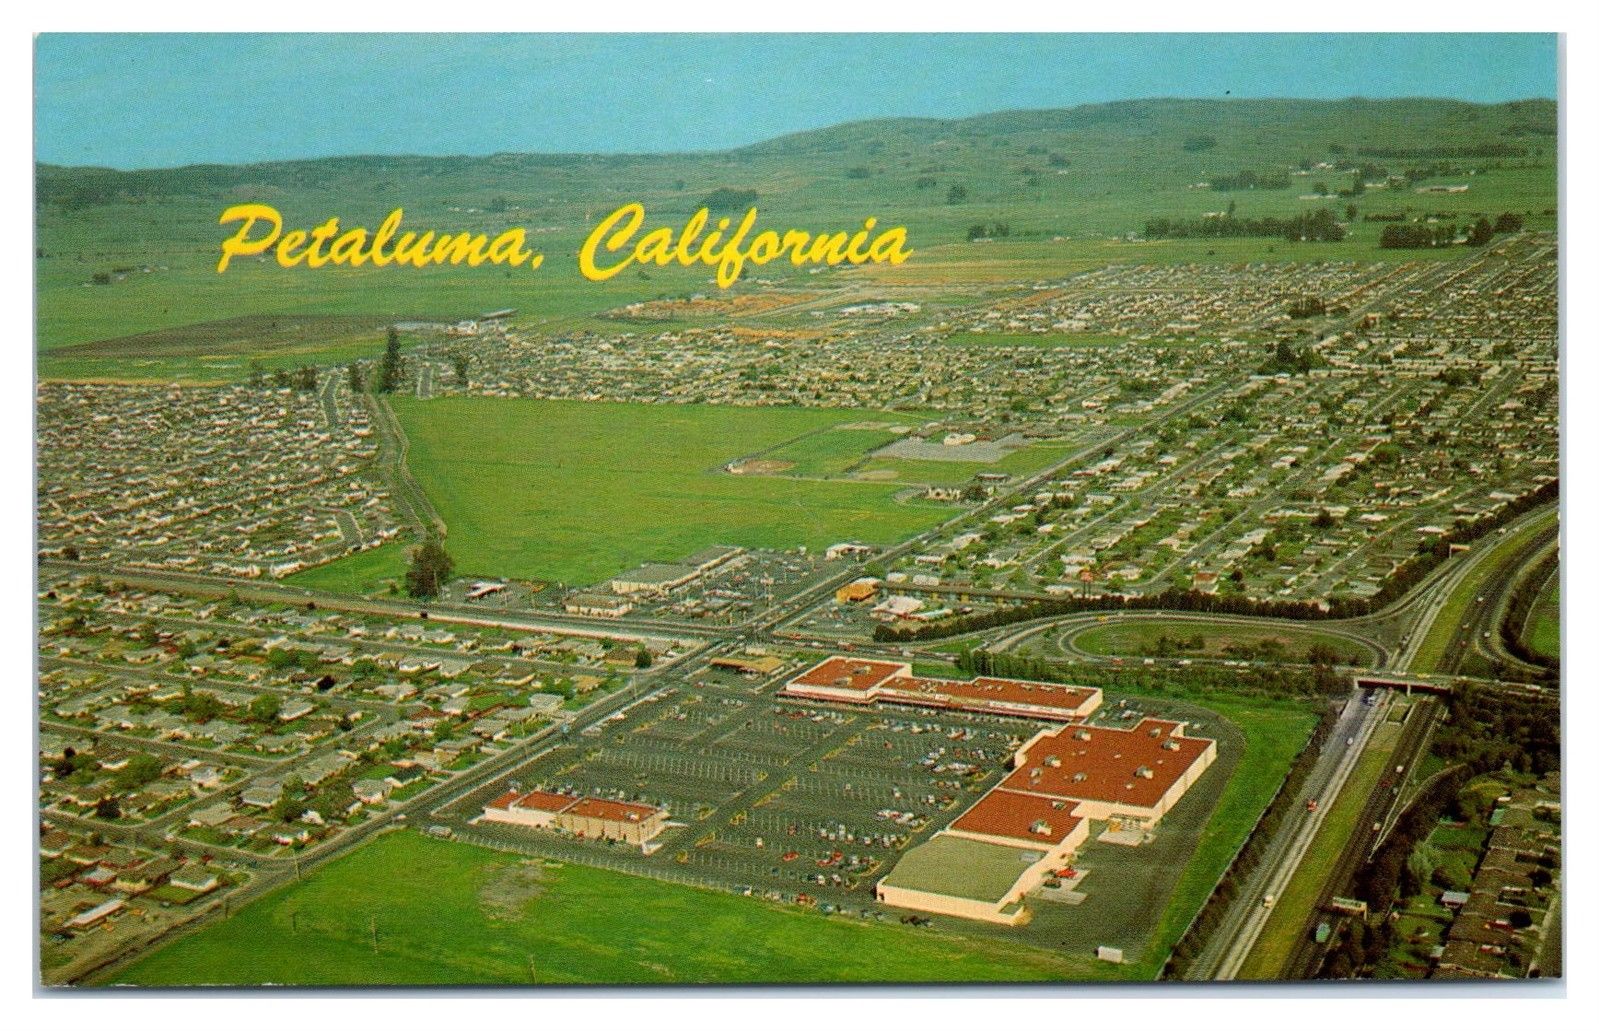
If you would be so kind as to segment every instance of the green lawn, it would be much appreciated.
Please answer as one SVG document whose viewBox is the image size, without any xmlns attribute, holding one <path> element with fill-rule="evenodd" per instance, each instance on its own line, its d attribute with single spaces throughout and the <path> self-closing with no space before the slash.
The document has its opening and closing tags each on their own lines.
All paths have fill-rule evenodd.
<svg viewBox="0 0 1599 1031">
<path fill-rule="evenodd" d="M 367 595 L 377 591 L 386 591 L 390 582 L 403 582 L 412 545 L 396 540 L 374 549 L 366 550 L 336 561 L 299 572 L 286 578 L 286 583 L 309 589 Z"/>
<path fill-rule="evenodd" d="M 1231 648 L 1258 650 L 1265 642 L 1276 641 L 1282 645 L 1284 660 L 1303 660 L 1310 646 L 1321 644 L 1358 663 L 1370 664 L 1375 658 L 1370 648 L 1336 634 L 1290 626 L 1252 626 L 1184 619 L 1165 621 L 1134 619 L 1094 626 L 1076 635 L 1071 642 L 1084 651 L 1095 655 L 1227 657 Z M 1193 644 L 1196 637 L 1203 640 L 1200 647 L 1176 647 L 1175 643 Z M 1168 647 L 1161 648 L 1162 637 L 1168 638 Z"/>
<path fill-rule="evenodd" d="M 1537 654 L 1559 659 L 1561 646 L 1560 621 L 1560 592 L 1558 578 L 1553 578 L 1535 603 L 1529 620 L 1527 640 L 1528 646 Z"/>
<path fill-rule="evenodd" d="M 854 429 L 839 427 L 798 439 L 763 455 L 765 460 L 792 464 L 789 468 L 779 471 L 778 475 L 798 477 L 824 477 L 837 475 L 863 460 L 867 453 L 894 440 L 898 435 L 885 429 Z M 912 426 L 919 420 L 907 419 L 894 424 L 903 427 Z"/>
<path fill-rule="evenodd" d="M 692 983 L 1063 980 L 1112 969 L 1008 943 L 822 915 L 737 896 L 568 864 L 551 867 L 477 847 L 405 832 L 385 835 L 293 884 L 242 909 L 229 919 L 176 942 L 107 978 L 110 983 L 142 985 L 249 984 L 325 985 L 687 982 Z"/>
<path fill-rule="evenodd" d="M 458 573 L 589 584 L 643 561 L 672 561 L 714 543 L 770 548 L 821 547 L 849 539 L 881 545 L 897 541 L 938 522 L 948 511 L 936 505 L 896 502 L 894 485 L 729 475 L 721 468 L 728 462 L 825 427 L 867 419 L 892 422 L 893 415 L 834 410 L 623 404 L 454 397 L 427 401 L 396 397 L 392 405 L 410 441 L 409 467 L 448 525 L 448 546 Z"/>
</svg>

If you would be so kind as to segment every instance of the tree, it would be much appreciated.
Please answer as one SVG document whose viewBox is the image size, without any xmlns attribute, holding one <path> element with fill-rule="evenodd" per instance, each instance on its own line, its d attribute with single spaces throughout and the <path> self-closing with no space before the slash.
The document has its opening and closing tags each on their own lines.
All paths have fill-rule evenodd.
<svg viewBox="0 0 1599 1031">
<path fill-rule="evenodd" d="M 346 370 L 349 388 L 354 393 L 362 393 L 365 388 L 365 374 L 364 367 L 361 363 L 357 362 L 349 365 Z"/>
<path fill-rule="evenodd" d="M 458 386 L 465 388 L 468 383 L 468 375 L 470 363 L 470 354 L 463 349 L 452 349 L 449 355 L 455 381 Z"/>
<path fill-rule="evenodd" d="M 653 658 L 650 652 L 646 646 L 640 644 L 635 657 L 635 667 L 639 669 L 649 669 L 653 664 Z"/>
<path fill-rule="evenodd" d="M 395 327 L 390 326 L 388 330 L 386 348 L 379 372 L 378 389 L 379 393 L 392 393 L 399 387 L 403 369 L 398 333 Z"/>
<path fill-rule="evenodd" d="M 413 598 L 435 598 L 449 578 L 453 568 L 453 561 L 437 538 L 431 537 L 412 552 L 411 563 L 405 577 L 406 589 Z"/>
<path fill-rule="evenodd" d="M 104 820 L 116 820 L 122 816 L 119 800 L 114 797 L 107 797 L 97 801 L 95 808 L 95 817 Z"/>
<path fill-rule="evenodd" d="M 264 694 L 255 698 L 249 705 L 248 710 L 251 718 L 257 722 L 264 723 L 270 723 L 276 719 L 281 709 L 281 702 L 276 694 Z"/>
<path fill-rule="evenodd" d="M 959 184 L 954 184 L 949 187 L 947 195 L 947 203 L 951 205 L 955 205 L 963 203 L 967 200 L 968 194 L 967 188 L 963 185 Z"/>
</svg>

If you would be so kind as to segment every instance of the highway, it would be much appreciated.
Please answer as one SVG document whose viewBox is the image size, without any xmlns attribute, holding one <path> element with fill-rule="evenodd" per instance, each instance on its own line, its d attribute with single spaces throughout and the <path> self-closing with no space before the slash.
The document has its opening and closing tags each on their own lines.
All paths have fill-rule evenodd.
<svg viewBox="0 0 1599 1031">
<path fill-rule="evenodd" d="M 1347 699 L 1308 777 L 1293 800 L 1287 817 L 1268 845 L 1262 861 L 1242 886 L 1235 901 L 1189 971 L 1188 980 L 1233 980 L 1271 914 L 1264 901 L 1268 895 L 1279 899 L 1296 870 L 1374 730 L 1387 714 L 1387 699 L 1378 704 L 1365 704 L 1366 692 L 1356 691 Z M 1307 807 L 1313 798 L 1319 804 L 1313 813 Z"/>
</svg>

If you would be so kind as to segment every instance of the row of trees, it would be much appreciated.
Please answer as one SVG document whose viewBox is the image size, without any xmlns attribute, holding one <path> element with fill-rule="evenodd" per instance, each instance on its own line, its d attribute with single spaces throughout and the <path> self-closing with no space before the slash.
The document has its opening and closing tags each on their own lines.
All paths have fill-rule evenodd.
<svg viewBox="0 0 1599 1031">
<path fill-rule="evenodd" d="M 1454 545 L 1471 543 L 1538 506 L 1559 499 L 1559 480 L 1551 480 L 1505 504 L 1493 513 L 1470 520 L 1460 519 L 1451 529 L 1420 545 L 1421 550 L 1390 573 L 1377 592 L 1366 598 L 1336 597 L 1324 603 L 1227 596 L 1174 588 L 1148 595 L 1088 594 L 1035 599 L 986 611 L 915 625 L 878 625 L 873 634 L 878 642 L 904 642 L 956 636 L 1032 620 L 1087 612 L 1160 610 L 1302 620 L 1355 618 L 1377 612 L 1401 598 L 1448 558 Z"/>
<path fill-rule="evenodd" d="M 1544 586 L 1558 573 L 1559 557 L 1558 549 L 1544 557 L 1528 572 L 1512 591 L 1500 632 L 1506 650 L 1522 661 L 1558 672 L 1559 656 L 1544 655 L 1531 647 L 1526 633 L 1532 610 L 1542 593 Z"/>
<path fill-rule="evenodd" d="M 1427 224 L 1419 222 L 1401 222 L 1385 226 L 1379 239 L 1379 247 L 1391 249 L 1421 249 L 1448 246 L 1452 245 L 1459 234 L 1458 226 L 1453 223 Z M 1496 234 L 1519 232 L 1524 226 L 1523 216 L 1510 212 L 1504 212 L 1492 223 L 1485 217 L 1480 217 L 1467 228 L 1465 241 L 1468 246 L 1486 246 Z"/>
<path fill-rule="evenodd" d="M 1292 179 L 1288 174 L 1279 172 L 1257 173 L 1252 170 L 1245 169 L 1231 175 L 1212 176 L 1209 181 L 1211 190 L 1225 192 L 1248 190 L 1280 190 L 1289 188 Z"/>
<path fill-rule="evenodd" d="M 1349 680 L 1327 663 L 1308 666 L 1279 665 L 1252 667 L 1225 667 L 1206 665 L 1163 667 L 1137 665 L 1117 667 L 1098 663 L 1076 663 L 1008 653 L 993 653 L 980 649 L 959 653 L 955 664 L 969 676 L 994 676 L 1053 682 L 1092 685 L 1134 694 L 1201 694 L 1214 691 L 1275 698 L 1340 697 L 1349 691 Z"/>
<path fill-rule="evenodd" d="M 1238 217 L 1231 213 L 1194 219 L 1152 218 L 1146 221 L 1143 235 L 1149 239 L 1161 239 L 1273 237 L 1295 242 L 1312 241 L 1337 242 L 1343 240 L 1346 232 L 1344 225 L 1330 209 L 1322 209 L 1287 217 L 1267 216 L 1255 218 Z"/>
</svg>

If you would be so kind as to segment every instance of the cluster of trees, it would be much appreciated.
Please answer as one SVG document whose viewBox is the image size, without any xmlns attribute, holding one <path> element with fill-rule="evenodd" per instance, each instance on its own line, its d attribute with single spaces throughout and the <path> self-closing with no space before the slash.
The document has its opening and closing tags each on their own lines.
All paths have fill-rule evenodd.
<svg viewBox="0 0 1599 1031">
<path fill-rule="evenodd" d="M 1256 371 L 1263 375 L 1302 375 L 1324 363 L 1309 346 L 1296 346 L 1285 340 L 1276 343 L 1265 361 Z"/>
<path fill-rule="evenodd" d="M 707 208 L 712 213 L 742 212 L 755 205 L 758 198 L 757 190 L 726 187 L 719 187 L 702 199 L 701 206 Z"/>
<path fill-rule="evenodd" d="M 991 224 L 975 223 L 968 228 L 967 237 L 968 241 L 989 238 L 1007 238 L 1011 233 L 1011 229 L 1008 223 L 996 222 Z"/>
<path fill-rule="evenodd" d="M 1440 146 L 1413 148 L 1398 148 L 1364 147 L 1358 149 L 1358 155 L 1391 160 L 1424 160 L 1502 157 L 1517 158 L 1526 156 L 1528 152 L 1525 147 L 1499 142 L 1484 142 L 1465 146 Z"/>
<path fill-rule="evenodd" d="M 1418 222 L 1398 222 L 1385 227 L 1379 239 L 1379 247 L 1394 249 L 1418 249 L 1451 246 L 1458 234 L 1458 227 L 1453 223 L 1430 225 Z M 1466 230 L 1466 243 L 1470 246 L 1483 246 L 1489 243 L 1497 233 L 1517 233 L 1525 226 L 1522 216 L 1506 211 L 1491 222 L 1485 217 L 1480 217 Z"/>
<path fill-rule="evenodd" d="M 1474 774 L 1506 767 L 1539 776 L 1561 767 L 1559 706 L 1549 698 L 1527 694 L 1509 694 L 1461 681 L 1449 697 L 1449 719 L 1436 730 L 1432 750 L 1446 760 L 1465 764 Z"/>
<path fill-rule="evenodd" d="M 1191 152 L 1200 152 L 1212 149 L 1217 145 L 1217 140 L 1211 135 L 1194 135 L 1186 138 L 1182 145 L 1184 151 Z"/>
<path fill-rule="evenodd" d="M 1330 735 L 1337 721 L 1336 710 L 1325 711 L 1294 764 L 1203 906 L 1174 947 L 1161 975 L 1164 980 L 1181 980 L 1205 943 L 1217 929 L 1223 916 L 1237 896 L 1238 887 L 1258 868 L 1268 844 L 1282 824 L 1298 807 L 1297 796 L 1315 765 L 1322 746 Z"/>
<path fill-rule="evenodd" d="M 1288 217 L 1265 216 L 1257 218 L 1237 217 L 1230 212 L 1224 215 L 1191 219 L 1153 218 L 1146 221 L 1144 235 L 1149 239 L 1275 237 L 1294 242 L 1311 241 L 1337 242 L 1343 240 L 1346 232 L 1344 225 L 1331 210 L 1324 208 Z"/>
</svg>

